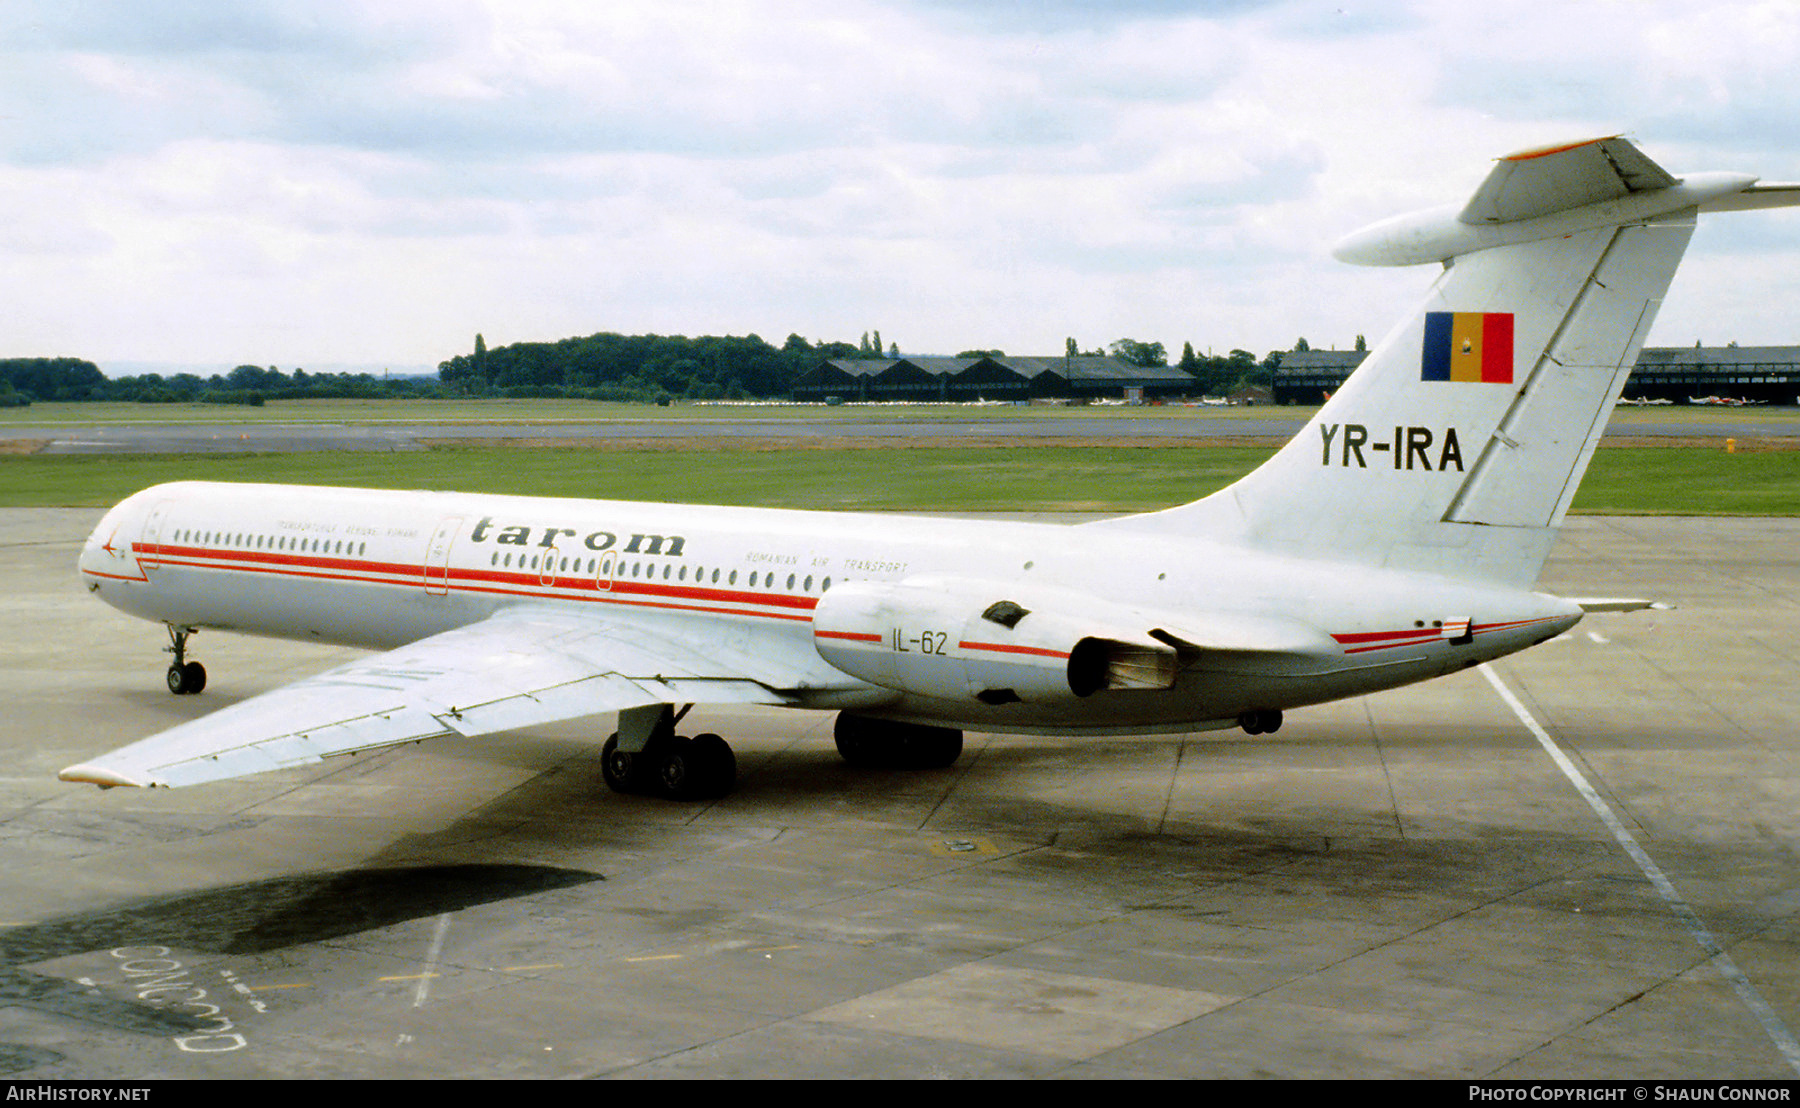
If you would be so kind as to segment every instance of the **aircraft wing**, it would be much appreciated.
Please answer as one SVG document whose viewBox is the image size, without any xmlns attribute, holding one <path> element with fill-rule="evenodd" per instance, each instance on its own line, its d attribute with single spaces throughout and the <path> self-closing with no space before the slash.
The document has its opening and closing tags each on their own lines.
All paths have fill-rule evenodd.
<svg viewBox="0 0 1800 1108">
<path fill-rule="evenodd" d="M 478 735 L 660 703 L 786 703 L 800 687 L 821 687 L 820 662 L 783 658 L 759 641 L 754 652 L 725 640 L 699 641 L 694 627 L 627 613 L 601 615 L 522 605 L 506 609 L 482 621 L 359 660 L 214 712 L 60 773 L 60 779 L 101 785 L 182 786 L 315 762 L 327 757 L 451 734 Z"/>
</svg>

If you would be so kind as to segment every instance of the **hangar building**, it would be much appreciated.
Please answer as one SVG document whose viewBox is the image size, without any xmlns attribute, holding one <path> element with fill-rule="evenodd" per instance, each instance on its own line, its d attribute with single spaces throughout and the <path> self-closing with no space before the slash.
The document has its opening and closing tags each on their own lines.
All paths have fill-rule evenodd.
<svg viewBox="0 0 1800 1108">
<path fill-rule="evenodd" d="M 846 401 L 946 401 L 1058 399 L 1120 399 L 1131 389 L 1146 398 L 1189 394 L 1197 389 L 1194 377 L 1172 366 L 1141 367 L 1111 356 L 1092 355 L 1032 357 L 1003 355 L 972 357 L 909 356 L 897 359 L 830 359 L 798 378 L 792 390 L 795 400 L 828 401 L 834 397 Z"/>
<path fill-rule="evenodd" d="M 1623 397 L 1633 400 L 1652 400 L 1683 404 L 1718 397 L 1785 405 L 1800 403 L 1800 346 L 1760 347 L 1698 347 L 1688 348 L 1644 348 L 1624 386 Z M 1276 404 L 1317 404 L 1337 389 L 1368 354 L 1364 351 L 1299 350 L 1284 352 L 1272 384 Z"/>
</svg>

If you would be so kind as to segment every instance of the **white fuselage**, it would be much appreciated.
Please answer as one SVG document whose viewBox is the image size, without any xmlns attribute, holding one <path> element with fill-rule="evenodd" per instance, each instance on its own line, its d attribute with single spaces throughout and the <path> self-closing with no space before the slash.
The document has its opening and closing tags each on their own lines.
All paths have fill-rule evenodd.
<svg viewBox="0 0 1800 1108">
<path fill-rule="evenodd" d="M 1169 731 L 1229 726 L 1244 712 L 1316 703 L 1433 677 L 1543 641 L 1577 622 L 1581 611 L 1565 599 L 1428 575 L 1283 556 L 1111 527 L 484 495 L 187 482 L 146 489 L 109 511 L 84 547 L 79 568 L 90 588 L 123 612 L 172 625 L 386 650 L 483 619 L 509 604 L 553 605 L 598 612 L 624 610 L 686 630 L 693 641 L 778 657 L 795 674 L 788 703 L 995 730 Z M 974 695 L 985 683 L 1024 687 L 1007 665 L 1067 662 L 1067 651 L 994 646 L 932 605 L 885 610 L 865 633 L 832 631 L 819 616 L 833 589 L 924 582 L 919 594 L 1004 596 L 1071 621 L 1138 622 L 1136 633 L 1164 631 L 1190 645 L 1172 686 L 986 702 Z"/>
</svg>

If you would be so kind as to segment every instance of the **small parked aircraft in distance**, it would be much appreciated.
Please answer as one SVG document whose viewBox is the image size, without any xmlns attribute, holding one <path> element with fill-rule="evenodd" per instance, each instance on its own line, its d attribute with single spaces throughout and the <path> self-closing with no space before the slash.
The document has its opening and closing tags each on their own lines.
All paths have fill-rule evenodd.
<svg viewBox="0 0 1800 1108">
<path fill-rule="evenodd" d="M 939 767 L 959 757 L 963 730 L 1101 735 L 1229 729 L 1272 733 L 1288 710 L 1452 673 L 1556 637 L 1590 611 L 1641 608 L 1643 601 L 1568 599 L 1533 591 L 1542 564 L 1700 214 L 1800 204 L 1800 185 L 1765 185 L 1742 173 L 1669 174 L 1624 138 L 1610 137 L 1503 156 L 1468 202 L 1381 222 L 1344 240 L 1336 255 L 1358 264 L 1441 264 L 1436 283 L 1290 443 L 1256 471 L 1216 494 L 1159 512 L 1073 525 L 461 494 L 184 482 L 149 487 L 108 511 L 79 555 L 81 579 L 106 603 L 168 627 L 171 693 L 197 694 L 207 679 L 188 642 L 201 628 L 347 645 L 381 651 L 62 770 L 62 779 L 106 786 L 184 786 L 450 734 L 476 735 L 617 712 L 601 762 L 610 786 L 680 799 L 719 796 L 733 785 L 736 759 L 721 736 L 676 734 L 689 706 L 725 703 L 836 711 L 836 745 L 850 762 Z"/>
</svg>

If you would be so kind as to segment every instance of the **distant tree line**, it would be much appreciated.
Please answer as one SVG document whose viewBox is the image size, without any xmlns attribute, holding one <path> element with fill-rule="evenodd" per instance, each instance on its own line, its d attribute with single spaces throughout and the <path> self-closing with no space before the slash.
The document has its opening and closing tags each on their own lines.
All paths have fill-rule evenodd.
<svg viewBox="0 0 1800 1108">
<path fill-rule="evenodd" d="M 609 332 L 548 343 L 521 343 L 489 349 L 478 334 L 473 352 L 440 363 L 439 379 L 456 394 L 484 396 L 550 396 L 667 403 L 676 400 L 773 398 L 789 395 L 794 380 L 827 359 L 859 360 L 901 357 L 897 343 L 883 348 L 879 331 L 865 332 L 858 343 L 811 341 L 792 333 L 779 349 L 754 334 L 739 337 L 627 336 Z M 1196 393 L 1220 394 L 1245 385 L 1271 385 L 1279 351 L 1261 360 L 1241 349 L 1222 356 L 1198 356 L 1187 343 L 1178 367 L 1196 377 Z M 1125 338 L 1111 344 L 1111 354 L 1143 367 L 1168 365 L 1164 345 Z M 1004 357 L 1000 350 L 970 349 L 958 355 Z M 1081 353 L 1073 338 L 1065 343 L 1068 355 Z"/>
<path fill-rule="evenodd" d="M 701 400 L 766 398 L 786 395 L 796 377 L 813 368 L 821 358 L 874 358 L 882 356 L 866 334 L 861 345 L 839 342 L 814 344 L 795 333 L 778 349 L 756 335 L 697 337 L 602 333 L 552 342 L 523 342 L 489 349 L 478 334 L 474 352 L 439 363 L 439 377 L 444 386 L 456 395 L 527 397 L 569 397 L 619 401 L 667 402 L 680 399 Z"/>
<path fill-rule="evenodd" d="M 38 401 L 119 401 L 149 403 L 213 403 L 258 405 L 269 399 L 414 397 L 446 395 L 442 385 L 427 378 L 381 378 L 368 373 L 310 373 L 300 368 L 288 374 L 275 367 L 241 365 L 226 373 L 203 377 L 189 372 L 165 376 L 157 373 L 107 378 L 93 362 L 67 357 L 0 359 L 0 407 Z"/>
<path fill-rule="evenodd" d="M 472 352 L 440 362 L 437 378 L 380 377 L 367 373 L 312 373 L 246 364 L 206 378 L 190 373 L 107 378 L 93 362 L 70 357 L 0 359 L 0 407 L 44 401 L 186 402 L 260 404 L 266 400 L 311 398 L 560 397 L 616 401 L 667 403 L 677 400 L 760 399 L 788 396 L 794 381 L 826 359 L 876 359 L 901 357 L 897 343 L 883 348 L 880 331 L 870 331 L 857 342 L 812 341 L 793 333 L 777 348 L 756 335 L 690 337 L 603 333 L 551 342 L 523 342 L 489 349 L 478 333 Z M 1177 366 L 1196 378 L 1195 393 L 1221 394 L 1246 385 L 1270 385 L 1280 351 L 1260 360 L 1245 350 L 1200 357 L 1187 342 Z M 1139 366 L 1167 366 L 1170 360 L 1163 344 L 1123 338 L 1091 354 L 1111 354 Z M 999 350 L 969 350 L 965 356 L 1003 356 Z M 1081 354 L 1077 341 L 1069 338 L 1066 353 Z"/>
<path fill-rule="evenodd" d="M 0 359 L 0 394 L 6 398 L 4 406 L 16 406 L 36 400 L 83 400 L 104 398 L 94 394 L 104 391 L 108 381 L 94 363 L 73 358 Z"/>
</svg>

